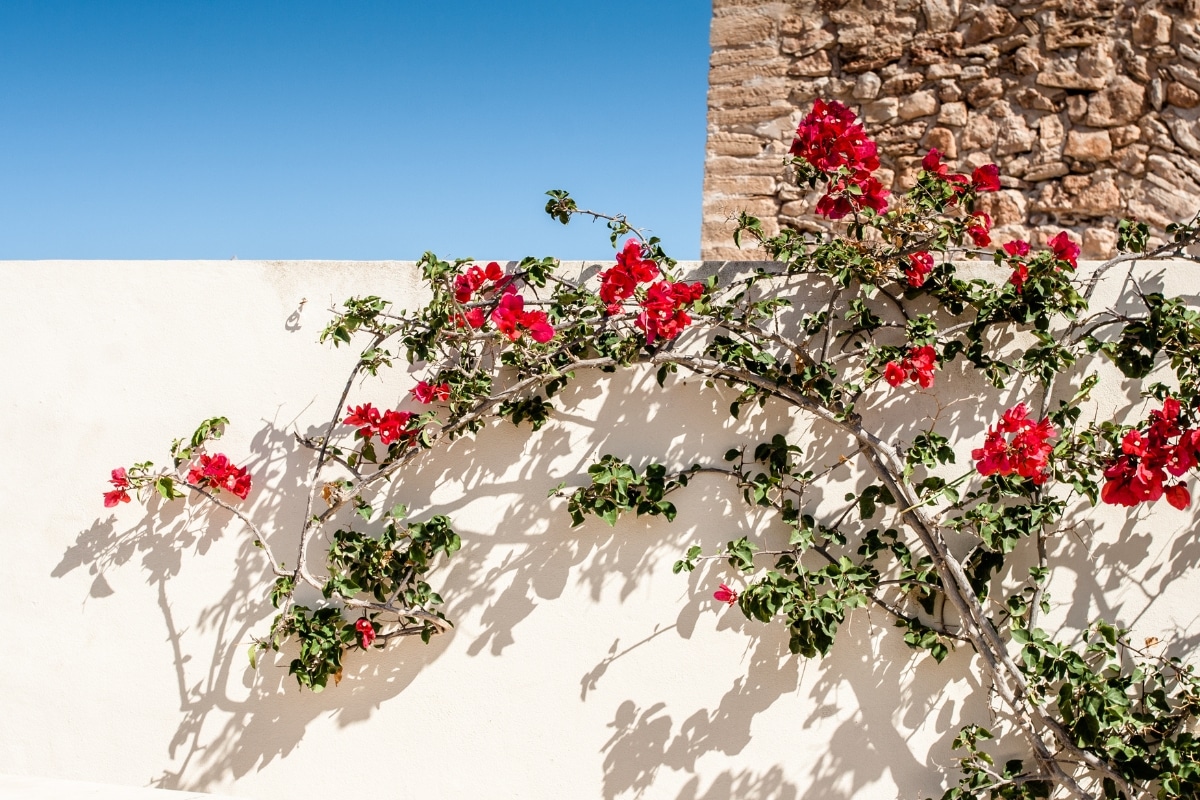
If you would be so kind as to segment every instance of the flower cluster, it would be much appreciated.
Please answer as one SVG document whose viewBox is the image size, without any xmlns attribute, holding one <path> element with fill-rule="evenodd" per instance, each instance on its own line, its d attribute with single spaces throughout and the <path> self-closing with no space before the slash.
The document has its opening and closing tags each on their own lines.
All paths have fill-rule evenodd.
<svg viewBox="0 0 1200 800">
<path fill-rule="evenodd" d="M 737 592 L 722 582 L 713 596 L 718 602 L 724 602 L 731 606 L 735 605 L 739 596 Z"/>
<path fill-rule="evenodd" d="M 116 506 L 120 503 L 127 503 L 131 501 L 128 491 L 131 487 L 125 468 L 120 467 L 113 470 L 112 469 L 110 483 L 115 488 L 111 491 L 104 493 L 104 507 L 111 508 Z"/>
<path fill-rule="evenodd" d="M 1177 479 L 1200 463 L 1200 429 L 1183 429 L 1180 424 L 1181 405 L 1175 398 L 1166 398 L 1162 410 L 1151 411 L 1149 424 L 1145 430 L 1131 430 L 1123 437 L 1120 456 L 1106 467 L 1103 474 L 1106 480 L 1101 492 L 1102 502 L 1131 507 L 1142 501 L 1154 501 L 1164 496 L 1173 507 L 1181 510 L 1190 506 L 1190 495 L 1186 486 L 1181 482 L 1165 485 L 1169 475 Z"/>
<path fill-rule="evenodd" d="M 966 226 L 966 232 L 971 238 L 977 247 L 986 247 L 991 244 L 990 233 L 992 222 L 990 215 L 982 212 L 978 212 L 973 214 L 968 218 Z"/>
<path fill-rule="evenodd" d="M 354 627 L 359 637 L 361 647 L 364 649 L 370 648 L 377 635 L 373 625 L 369 619 L 364 617 L 357 620 Z"/>
<path fill-rule="evenodd" d="M 251 488 L 251 477 L 247 468 L 234 466 L 224 454 L 209 455 L 203 453 L 189 471 L 187 477 L 187 482 L 200 487 L 216 490 L 225 490 L 241 499 L 245 499 Z"/>
<path fill-rule="evenodd" d="M 430 404 L 436 400 L 445 401 L 449 399 L 450 393 L 450 388 L 449 384 L 444 382 L 440 384 L 433 385 L 426 381 L 422 380 L 417 383 L 410 391 L 411 396 L 418 402 L 424 404 Z"/>
<path fill-rule="evenodd" d="M 457 302 L 467 304 L 489 283 L 494 284 L 488 288 L 496 289 L 507 286 L 511 290 L 511 278 L 507 278 L 497 262 L 490 262 L 484 267 L 473 265 L 454 279 L 454 295 Z M 454 321 L 457 327 L 469 327 L 477 329 L 483 326 L 487 319 L 487 313 L 482 307 L 476 306 L 456 315 Z"/>
<path fill-rule="evenodd" d="M 484 269 L 475 264 L 455 278 L 455 299 L 460 303 L 469 303 L 475 294 L 487 283 L 492 282 L 499 286 L 499 282 L 504 278 L 504 272 L 497 262 L 489 262 Z"/>
<path fill-rule="evenodd" d="M 1047 243 L 1058 261 L 1065 262 L 1073 270 L 1077 268 L 1077 259 L 1081 251 L 1080 246 L 1071 240 L 1065 230 L 1053 237 Z"/>
<path fill-rule="evenodd" d="M 1032 251 L 1029 243 L 1023 240 L 1011 240 L 1001 247 L 1007 255 L 1013 270 L 1008 281 L 1018 293 L 1022 293 L 1025 284 L 1030 276 L 1030 264 L 1023 260 Z M 1061 271 L 1063 265 L 1073 271 L 1077 266 L 1077 259 L 1080 253 L 1080 246 L 1071 240 L 1065 230 L 1046 242 L 1054 256 L 1053 271 Z M 1045 265 L 1049 262 L 1037 262 Z"/>
<path fill-rule="evenodd" d="M 601 273 L 599 297 L 605 303 L 609 314 L 619 313 L 623 302 L 633 296 L 638 284 L 651 282 L 660 276 L 658 265 L 653 260 L 644 258 L 642 246 L 638 240 L 631 238 L 625 242 L 623 249 L 617 253 L 615 266 Z"/>
<path fill-rule="evenodd" d="M 536 342 L 543 343 L 550 341 L 555 336 L 555 330 L 549 323 L 546 312 L 538 310 L 525 311 L 524 306 L 524 299 L 511 284 L 505 291 L 491 317 L 499 330 L 511 341 L 518 341 L 526 330 Z"/>
<path fill-rule="evenodd" d="M 644 298 L 639 301 L 640 311 L 635 320 L 635 327 L 644 332 L 649 344 L 658 339 L 673 339 L 693 321 L 684 309 L 700 299 L 704 291 L 703 283 L 689 284 L 664 280 L 653 283 L 646 290 Z M 601 273 L 599 295 L 609 314 L 619 313 L 625 301 L 634 296 L 639 285 L 657 280 L 661 274 L 658 265 L 653 260 L 646 258 L 641 243 L 635 239 L 629 239 L 616 257 L 617 265 Z"/>
<path fill-rule="evenodd" d="M 910 255 L 908 263 L 902 270 L 909 285 L 915 288 L 923 285 L 934 266 L 933 256 L 928 251 L 918 251 Z"/>
<path fill-rule="evenodd" d="M 1028 280 L 1029 274 L 1028 265 L 1020 259 L 1028 255 L 1030 251 L 1030 246 L 1028 242 L 1023 240 L 1013 240 L 1002 245 L 1002 249 L 1009 257 L 1013 266 L 1013 270 L 1008 282 L 1015 287 L 1016 293 L 1022 293 L 1024 284 Z"/>
<path fill-rule="evenodd" d="M 1054 447 L 1048 442 L 1057 436 L 1057 431 L 1047 417 L 1038 423 L 1028 418 L 1028 408 L 1023 402 L 1004 413 L 1000 422 L 988 430 L 983 447 L 972 450 L 972 458 L 977 462 L 976 467 L 980 474 L 986 476 L 997 474 L 1004 476 L 1015 474 L 1030 480 L 1039 485 L 1049 478 L 1049 458 Z M 1006 439 L 1006 434 L 1015 434 L 1011 440 Z"/>
<path fill-rule="evenodd" d="M 908 355 L 899 362 L 891 361 L 886 365 L 884 376 L 886 381 L 893 387 L 898 387 L 907 380 L 917 381 L 922 388 L 930 388 L 934 383 L 934 374 L 937 364 L 937 355 L 935 349 L 930 345 L 910 348 Z"/>
<path fill-rule="evenodd" d="M 704 284 L 698 282 L 690 284 L 682 282 L 671 282 L 663 280 L 652 285 L 647 291 L 645 299 L 641 302 L 642 310 L 635 320 L 635 326 L 644 332 L 648 343 L 652 343 L 658 338 L 673 339 L 681 333 L 692 321 L 685 308 L 700 299 L 704 292 Z"/>
<path fill-rule="evenodd" d="M 830 181 L 826 191 L 817 203 L 816 212 L 834 221 L 867 207 L 881 214 L 886 210 L 888 192 L 872 174 L 879 166 L 876 143 L 868 138 L 862 125 L 857 123 L 854 113 L 842 103 L 817 99 L 812 110 L 800 123 L 790 150 L 791 154 L 814 168 Z"/>
<path fill-rule="evenodd" d="M 1001 188 L 998 167 L 994 164 L 986 164 L 975 169 L 970 178 L 963 174 L 949 172 L 949 167 L 941 162 L 941 152 L 936 148 L 931 148 L 922 161 L 922 168 L 928 173 L 949 184 L 953 190 L 951 205 L 955 204 L 960 196 L 965 195 L 968 191 L 985 192 L 997 191 Z"/>
<path fill-rule="evenodd" d="M 410 412 L 390 410 L 381 412 L 368 402 L 359 406 L 347 407 L 348 416 L 342 421 L 346 424 L 358 427 L 357 435 L 369 441 L 377 435 L 385 446 L 401 440 L 406 440 L 411 443 L 418 433 L 417 429 L 410 427 L 416 416 Z"/>
<path fill-rule="evenodd" d="M 837 220 L 865 208 L 870 208 L 879 215 L 887 209 L 887 197 L 889 193 L 875 177 L 864 172 L 855 172 L 832 180 L 823 196 L 819 199 L 815 209 L 816 213 L 832 220 Z"/>
</svg>

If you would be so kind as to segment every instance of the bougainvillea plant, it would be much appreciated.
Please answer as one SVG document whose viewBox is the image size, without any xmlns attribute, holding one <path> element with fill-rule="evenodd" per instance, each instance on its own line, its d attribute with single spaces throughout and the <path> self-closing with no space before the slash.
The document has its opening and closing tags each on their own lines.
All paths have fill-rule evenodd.
<svg viewBox="0 0 1200 800">
<path fill-rule="evenodd" d="M 1025 241 L 992 242 L 991 218 L 975 209 L 977 197 L 1002 186 L 995 165 L 955 173 L 931 150 L 911 191 L 891 198 L 878 179 L 878 151 L 849 108 L 819 101 L 798 128 L 789 163 L 798 182 L 818 193 L 816 212 L 845 223 L 844 234 L 765 233 L 759 219 L 739 217 L 734 240 L 751 239 L 770 257 L 729 278 L 685 282 L 656 238 L 646 238 L 624 218 L 581 209 L 566 192 L 551 191 L 546 212 L 564 224 L 577 214 L 607 220 L 617 263 L 589 281 L 566 279 L 553 259 L 528 258 L 508 268 L 424 256 L 417 265 L 431 294 L 422 308 L 398 310 L 377 296 L 350 298 L 323 333 L 322 341 L 361 349 L 324 432 L 299 440 L 312 451 L 306 505 L 291 567 L 277 560 L 242 501 L 252 490 L 252 476 L 212 448 L 227 420 L 215 417 L 171 448 L 171 468 L 142 463 L 112 471 L 107 507 L 156 492 L 168 501 L 192 493 L 240 517 L 270 561 L 275 584 L 265 589 L 278 611 L 267 632 L 251 646 L 251 661 L 269 649 L 294 655 L 289 669 L 301 685 L 318 691 L 339 677 L 348 651 L 380 649 L 405 636 L 433 637 L 451 626 L 425 576 L 461 546 L 448 517 L 406 522 L 406 509 L 372 505 L 417 456 L 503 419 L 538 430 L 554 416 L 563 388 L 596 372 L 649 367 L 662 385 L 677 371 L 733 388 L 732 416 L 751 404 L 773 404 L 847 447 L 832 465 L 811 460 L 789 429 L 729 450 L 723 461 L 677 470 L 601 456 L 582 487 L 556 489 L 575 525 L 594 515 L 614 525 L 622 514 L 676 516 L 675 496 L 700 472 L 725 476 L 754 510 L 770 510 L 770 530 L 735 540 L 713 555 L 693 546 L 673 567 L 689 573 L 704 559 L 725 559 L 732 569 L 710 596 L 754 619 L 786 626 L 792 652 L 809 659 L 829 652 L 848 613 L 870 604 L 892 618 L 911 647 L 939 663 L 956 647 L 972 650 L 1000 727 L 967 726 L 956 739 L 962 773 L 943 798 L 1192 798 L 1200 793 L 1200 742 L 1188 728 L 1200 705 L 1200 681 L 1191 667 L 1133 642 L 1116 620 L 1096 620 L 1078 641 L 1056 641 L 1037 624 L 1050 609 L 1048 540 L 1094 504 L 1134 507 L 1162 500 L 1191 515 L 1188 481 L 1200 465 L 1200 313 L 1180 300 L 1135 288 L 1135 310 L 1119 313 L 1088 308 L 1102 277 L 1119 265 L 1185 254 L 1200 236 L 1197 220 L 1167 228 L 1168 242 L 1151 248 L 1146 224 L 1120 224 L 1121 254 L 1085 274 L 1077 274 L 1079 247 L 1063 232 L 1040 247 Z M 979 374 L 1006 400 L 974 441 L 956 441 L 936 424 L 901 442 L 881 409 L 889 400 L 936 387 L 954 363 Z M 1083 405 L 1100 379 L 1098 353 L 1144 390 L 1128 424 L 1084 420 Z M 396 364 L 417 365 L 422 379 L 390 409 L 354 397 L 359 380 Z M 808 490 L 851 462 L 869 479 L 833 513 Z M 1019 744 L 1026 756 L 996 764 L 987 742 L 997 734 Z M 961 259 L 983 249 L 993 271 L 964 272 Z M 796 302 L 800 288 L 827 292 L 816 305 Z M 299 586 L 320 591 L 312 608 L 295 601 Z"/>
</svg>

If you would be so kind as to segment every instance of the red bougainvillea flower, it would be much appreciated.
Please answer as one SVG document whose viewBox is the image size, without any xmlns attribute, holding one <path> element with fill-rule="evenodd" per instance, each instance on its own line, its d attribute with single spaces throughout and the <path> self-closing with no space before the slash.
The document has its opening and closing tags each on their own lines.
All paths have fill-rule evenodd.
<svg viewBox="0 0 1200 800">
<path fill-rule="evenodd" d="M 925 171 L 949 184 L 955 195 L 950 200 L 949 205 L 957 204 L 959 197 L 972 189 L 978 192 L 996 191 L 1000 189 L 999 169 L 995 164 L 984 165 L 975 169 L 970 178 L 963 174 L 951 173 L 946 165 L 941 163 L 941 153 L 933 147 L 922 160 L 922 166 Z"/>
<path fill-rule="evenodd" d="M 509 286 L 505 291 L 491 317 L 499 330 L 511 341 L 518 341 L 526 330 L 534 340 L 540 343 L 549 342 L 556 332 L 549 323 L 545 312 L 534 310 L 528 311 L 524 310 L 524 298 L 516 292 L 515 287 Z"/>
<path fill-rule="evenodd" d="M 723 583 L 721 583 L 718 590 L 714 592 L 713 596 L 717 601 L 726 603 L 731 606 L 737 603 L 738 597 L 738 593 Z"/>
<path fill-rule="evenodd" d="M 790 150 L 791 154 L 802 159 L 824 173 L 832 173 L 843 167 L 871 172 L 879 167 L 876 144 L 868 138 L 862 125 L 857 124 L 854 112 L 840 102 L 816 99 L 812 110 L 800 123 Z"/>
<path fill-rule="evenodd" d="M 933 268 L 934 262 L 933 256 L 929 252 L 919 251 L 910 255 L 908 265 L 904 267 L 904 274 L 909 286 L 918 287 L 922 286 Z"/>
<path fill-rule="evenodd" d="M 387 445 L 402 439 L 413 440 L 419 431 L 410 427 L 411 423 L 417 416 L 409 412 L 390 410 L 381 412 L 368 403 L 363 405 L 347 408 L 349 415 L 342 421 L 346 424 L 357 426 L 359 436 L 368 441 L 378 434 L 382 444 Z"/>
<path fill-rule="evenodd" d="M 490 262 L 483 269 L 477 265 L 472 266 L 455 278 L 455 297 L 458 302 L 463 303 L 469 302 L 475 293 L 483 287 L 485 283 L 490 281 L 498 284 L 504 277 L 504 272 L 497 262 Z"/>
<path fill-rule="evenodd" d="M 1200 464 L 1200 429 L 1183 429 L 1180 424 L 1181 406 L 1175 398 L 1164 399 L 1163 409 L 1152 411 L 1145 430 L 1131 430 L 1123 436 L 1119 456 L 1109 462 L 1103 473 L 1106 480 L 1101 492 L 1101 500 L 1108 504 L 1128 506 L 1165 497 L 1172 506 L 1181 510 L 1190 506 L 1190 495 L 1184 483 L 1167 484 L 1169 476 L 1177 478 Z"/>
<path fill-rule="evenodd" d="M 922 161 L 922 166 L 925 171 L 942 178 L 948 177 L 948 167 L 941 163 L 941 152 L 936 148 L 931 148 Z"/>
<path fill-rule="evenodd" d="M 120 467 L 111 471 L 110 484 L 115 487 L 112 491 L 104 492 L 104 507 L 111 508 L 116 506 L 120 503 L 127 503 L 131 501 L 128 491 L 130 485 L 125 468 Z"/>
<path fill-rule="evenodd" d="M 1029 272 L 1027 265 L 1023 263 L 1018 262 L 1014 268 L 1008 282 L 1014 286 L 1017 293 L 1022 293 L 1024 284 L 1028 278 Z"/>
<path fill-rule="evenodd" d="M 637 239 L 631 238 L 625 242 L 623 248 L 616 256 L 616 265 L 600 274 L 601 284 L 598 297 L 605 303 L 609 314 L 619 313 L 623 302 L 632 296 L 637 286 L 654 280 L 660 276 L 658 265 L 652 260 L 645 257 L 642 245 Z"/>
<path fill-rule="evenodd" d="M 799 124 L 790 152 L 823 174 L 830 182 L 825 195 L 818 201 L 816 212 L 834 221 L 868 207 L 880 214 L 887 209 L 887 191 L 871 173 L 880 168 L 876 144 L 868 138 L 864 129 L 850 109 L 838 102 L 818 99 L 814 104 L 813 109 Z"/>
<path fill-rule="evenodd" d="M 922 388 L 930 388 L 934 383 L 934 374 L 937 364 L 937 355 L 935 349 L 930 345 L 911 348 L 907 356 L 898 363 L 890 362 L 886 365 L 884 376 L 886 381 L 893 387 L 898 387 L 907 380 L 917 381 Z"/>
<path fill-rule="evenodd" d="M 457 314 L 454 319 L 455 326 L 458 328 L 469 327 L 476 329 L 481 328 L 486 322 L 487 316 L 484 309 L 477 306 L 466 311 L 465 314 Z"/>
<path fill-rule="evenodd" d="M 234 466 L 225 455 L 219 453 L 214 455 L 202 454 L 190 469 L 186 479 L 188 483 L 205 488 L 226 491 L 244 500 L 251 489 L 251 477 L 247 468 Z"/>
<path fill-rule="evenodd" d="M 1054 447 L 1048 442 L 1057 436 L 1057 431 L 1047 417 L 1038 423 L 1028 418 L 1028 408 L 1023 402 L 1004 413 L 1000 422 L 988 430 L 983 447 L 972 450 L 972 457 L 980 474 L 986 476 L 997 474 L 1005 476 L 1015 474 L 1032 480 L 1034 484 L 1042 484 L 1049 476 L 1049 459 Z M 1011 440 L 1006 439 L 1006 434 L 1015 434 Z"/>
<path fill-rule="evenodd" d="M 865 172 L 856 172 L 846 176 L 832 180 L 826 193 L 819 199 L 815 209 L 816 213 L 835 221 L 865 208 L 870 208 L 879 213 L 883 213 L 887 207 L 887 197 L 889 193 L 876 178 Z"/>
<path fill-rule="evenodd" d="M 363 405 L 347 407 L 348 416 L 342 421 L 346 424 L 356 426 L 362 438 L 369 439 L 374 435 L 374 430 L 381 420 L 380 412 L 368 403 Z"/>
<path fill-rule="evenodd" d="M 370 648 L 377 636 L 372 623 L 366 618 L 360 618 L 355 623 L 355 628 L 359 637 L 360 644 L 363 649 Z"/>
<path fill-rule="evenodd" d="M 989 214 L 981 212 L 977 212 L 968 219 L 966 230 L 967 234 L 971 237 L 977 247 L 987 247 L 990 243 L 990 232 L 992 221 Z"/>
<path fill-rule="evenodd" d="M 411 412 L 389 410 L 382 413 L 382 417 L 376 429 L 382 444 L 389 445 L 404 438 L 411 439 L 415 438 L 418 432 L 408 427 L 415 416 Z"/>
<path fill-rule="evenodd" d="M 690 315 L 684 310 L 702 297 L 704 290 L 704 283 L 691 283 L 663 281 L 651 285 L 646 293 L 646 297 L 640 303 L 642 310 L 635 319 L 634 325 L 645 333 L 648 345 L 659 339 L 675 339 L 692 321 Z"/>
<path fill-rule="evenodd" d="M 450 393 L 450 388 L 448 383 L 444 383 L 433 385 L 423 380 L 417 383 L 409 392 L 417 402 L 424 404 L 430 404 L 436 400 L 445 401 L 449 399 Z"/>
<path fill-rule="evenodd" d="M 1057 260 L 1065 262 L 1074 270 L 1077 266 L 1077 259 L 1080 253 L 1080 246 L 1071 240 L 1066 231 L 1062 231 L 1047 242 Z"/>
<path fill-rule="evenodd" d="M 977 191 L 984 192 L 998 191 L 1001 187 L 998 167 L 994 164 L 986 164 L 975 169 L 972 174 L 971 180 L 972 184 Z"/>
<path fill-rule="evenodd" d="M 1023 257 L 1028 255 L 1030 251 L 1030 246 L 1028 242 L 1023 240 L 1013 240 L 1005 243 L 1002 247 L 1007 254 L 1014 257 L 1018 256 Z"/>
</svg>

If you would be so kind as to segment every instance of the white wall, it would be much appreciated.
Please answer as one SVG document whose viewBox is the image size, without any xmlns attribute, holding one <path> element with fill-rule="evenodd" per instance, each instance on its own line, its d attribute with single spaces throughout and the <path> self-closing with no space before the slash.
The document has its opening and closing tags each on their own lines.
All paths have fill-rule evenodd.
<svg viewBox="0 0 1200 800">
<path fill-rule="evenodd" d="M 429 457 L 394 493 L 420 516 L 448 512 L 464 537 L 464 549 L 432 579 L 457 627 L 427 646 L 408 640 L 380 654 L 351 653 L 342 685 L 318 695 L 300 691 L 286 673 L 286 657 L 251 672 L 244 651 L 274 613 L 265 597 L 264 561 L 235 520 L 197 505 L 101 507 L 109 469 L 148 458 L 163 463 L 169 442 L 209 415 L 226 414 L 232 422 L 222 449 L 256 476 L 248 506 L 288 562 L 301 509 L 297 478 L 306 462 L 290 435 L 325 423 L 355 352 L 316 344 L 331 305 L 352 294 L 378 293 L 404 305 L 420 295 L 411 263 L 233 262 L 10 262 L 0 265 L 5 375 L 0 410 L 6 428 L 0 481 L 7 491 L 0 576 L 9 603 L 0 625 L 6 652 L 0 662 L 0 772 L 261 797 L 313 797 L 377 787 L 384 797 L 880 798 L 937 795 L 959 726 L 989 718 L 982 699 L 963 700 L 979 684 L 963 651 L 940 667 L 911 653 L 885 619 L 862 611 L 851 619 L 829 659 L 806 662 L 787 654 L 784 629 L 750 622 L 710 598 L 717 583 L 734 577 L 720 564 L 679 577 L 669 567 L 692 542 L 713 548 L 754 528 L 737 495 L 713 480 L 696 480 L 674 524 L 626 520 L 611 530 L 597 520 L 572 531 L 562 503 L 545 497 L 561 479 L 574 483 L 600 453 L 676 462 L 716 461 L 729 446 L 788 428 L 772 407 L 737 424 L 726 413 L 732 393 L 678 382 L 662 393 L 644 373 L 577 385 L 565 398 L 574 409 L 536 435 L 505 424 Z M 1164 508 L 1100 515 L 1053 542 L 1061 569 L 1052 599 L 1070 606 L 1051 620 L 1079 627 L 1097 610 L 1188 655 L 1197 640 L 1195 515 Z M 990 421 L 970 402 L 940 412 L 937 398 L 913 394 L 888 410 L 903 430 L 928 413 L 954 414 L 964 437 L 978 436 Z M 411 378 L 366 383 L 354 398 L 392 404 Z M 1097 414 L 1108 414 L 1130 387 L 1118 385 L 1100 398 Z M 834 459 L 839 444 L 808 437 L 807 446 Z M 978 384 L 948 375 L 942 389 Z"/>
</svg>

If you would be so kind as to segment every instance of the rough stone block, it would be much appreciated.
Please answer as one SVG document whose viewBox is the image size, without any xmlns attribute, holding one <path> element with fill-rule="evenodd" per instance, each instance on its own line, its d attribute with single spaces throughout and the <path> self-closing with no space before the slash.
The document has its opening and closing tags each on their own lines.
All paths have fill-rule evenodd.
<svg viewBox="0 0 1200 800">
<path fill-rule="evenodd" d="M 1085 259 L 1107 259 L 1116 255 L 1118 236 L 1115 231 L 1099 228 L 1086 228 L 1082 235 L 1081 256 Z"/>
<path fill-rule="evenodd" d="M 937 113 L 939 104 L 934 92 L 929 90 L 915 92 L 903 98 L 900 103 L 897 112 L 899 117 L 904 120 L 910 120 Z"/>
<path fill-rule="evenodd" d="M 768 176 L 756 176 L 752 175 L 736 176 L 710 176 L 705 179 L 703 190 L 707 196 L 727 195 L 740 196 L 766 196 L 775 194 L 777 188 L 775 179 Z"/>
<path fill-rule="evenodd" d="M 787 72 L 788 76 L 813 77 L 831 74 L 833 70 L 831 61 L 828 52 L 824 50 L 820 50 L 806 57 L 798 59 L 792 63 Z"/>
<path fill-rule="evenodd" d="M 1024 117 L 1017 115 L 1003 117 L 996 126 L 996 144 L 997 152 L 1002 155 L 1009 155 L 1032 150 L 1034 142 L 1037 138 L 1037 134 L 1028 127 Z"/>
<path fill-rule="evenodd" d="M 775 36 L 776 24 L 770 17 L 753 13 L 740 13 L 713 17 L 710 32 L 710 43 L 713 48 L 761 43 L 770 40 Z"/>
<path fill-rule="evenodd" d="M 1041 146 L 1047 150 L 1061 146 L 1064 140 L 1065 132 L 1064 126 L 1060 117 L 1056 115 L 1048 115 L 1038 120 L 1039 138 Z"/>
<path fill-rule="evenodd" d="M 1170 44 L 1172 23 L 1171 17 L 1155 10 L 1147 10 L 1140 13 L 1133 24 L 1132 35 L 1134 43 L 1145 48 Z"/>
<path fill-rule="evenodd" d="M 1200 156 L 1200 140 L 1197 136 L 1196 124 L 1182 119 L 1174 119 L 1169 121 L 1168 126 L 1172 137 L 1184 150 L 1193 155 Z"/>
<path fill-rule="evenodd" d="M 961 127 L 966 125 L 968 118 L 967 106 L 963 102 L 947 102 L 942 105 L 938 117 L 938 122 L 942 124 L 957 127 Z"/>
<path fill-rule="evenodd" d="M 781 78 L 786 76 L 787 63 L 780 59 L 770 63 L 752 64 L 735 63 L 713 67 L 710 71 L 709 77 L 710 85 L 732 85 L 765 78 Z"/>
<path fill-rule="evenodd" d="M 1200 76 L 1194 68 L 1178 63 L 1167 64 L 1167 69 L 1172 78 L 1189 88 L 1200 93 Z"/>
<path fill-rule="evenodd" d="M 707 145 L 709 153 L 724 156 L 754 156 L 760 154 L 765 146 L 765 142 L 758 137 L 752 135 L 719 131 L 710 132 Z"/>
<path fill-rule="evenodd" d="M 863 72 L 856 80 L 853 91 L 853 95 L 856 99 L 863 100 L 873 100 L 877 98 L 881 90 L 882 82 L 878 75 L 873 72 Z"/>
<path fill-rule="evenodd" d="M 1020 106 L 1027 109 L 1051 112 L 1059 111 L 1059 106 L 1048 96 L 1034 87 L 1025 86 L 1016 90 L 1012 96 Z"/>
<path fill-rule="evenodd" d="M 944 127 L 934 127 L 927 132 L 922 140 L 922 144 L 926 150 L 937 149 L 945 159 L 952 160 L 958 158 L 958 143 L 953 131 Z"/>
<path fill-rule="evenodd" d="M 795 37 L 782 37 L 780 44 L 780 50 L 785 53 L 792 54 L 807 55 L 826 48 L 835 43 L 836 37 L 826 29 L 818 28 L 803 36 Z"/>
<path fill-rule="evenodd" d="M 926 72 L 926 77 L 931 80 L 937 80 L 949 78 L 955 78 L 961 75 L 963 69 L 962 65 L 955 63 L 930 64 Z"/>
<path fill-rule="evenodd" d="M 718 86 L 711 87 L 708 94 L 708 105 L 713 108 L 726 109 L 770 106 L 773 102 L 786 100 L 788 93 L 788 88 L 785 81 L 778 79 L 748 85 Z"/>
<path fill-rule="evenodd" d="M 1108 79 L 1104 76 L 1085 76 L 1069 66 L 1058 66 L 1037 73 L 1036 81 L 1038 85 L 1061 89 L 1096 91 L 1104 87 Z"/>
<path fill-rule="evenodd" d="M 1146 163 L 1149 150 L 1149 146 L 1141 143 L 1130 145 L 1115 151 L 1110 161 L 1119 172 L 1135 177 L 1140 177 L 1144 175 L 1146 170 Z M 1180 157 L 1181 162 L 1187 160 Z"/>
<path fill-rule="evenodd" d="M 1181 108 L 1188 109 L 1193 108 L 1200 104 L 1200 93 L 1182 83 L 1175 81 L 1167 83 L 1165 91 L 1165 101 L 1171 105 Z"/>
<path fill-rule="evenodd" d="M 1073 123 L 1081 123 L 1086 115 L 1088 107 L 1087 97 L 1080 95 L 1072 95 L 1067 97 L 1067 110 L 1069 120 Z"/>
<path fill-rule="evenodd" d="M 1042 70 L 1047 59 L 1036 46 L 1026 46 L 1018 49 L 1013 56 L 1013 70 L 1020 76 L 1035 74 Z"/>
<path fill-rule="evenodd" d="M 1085 119 L 1086 124 L 1093 127 L 1111 127 L 1131 123 L 1139 118 L 1145 105 L 1145 87 L 1124 76 L 1117 76 L 1101 91 L 1091 97 Z"/>
<path fill-rule="evenodd" d="M 990 150 L 996 140 L 996 125 L 989 117 L 979 114 L 971 114 L 962 135 L 961 144 L 965 150 Z"/>
<path fill-rule="evenodd" d="M 885 123 L 898 118 L 899 100 L 895 98 L 884 98 L 863 104 L 863 113 L 867 123 Z"/>
<path fill-rule="evenodd" d="M 1038 182 L 1063 176 L 1069 174 L 1069 168 L 1064 162 L 1051 162 L 1032 166 L 1028 169 L 1023 177 L 1027 182 Z"/>
<path fill-rule="evenodd" d="M 968 44 L 974 44 L 1009 35 L 1015 29 L 1017 22 L 1010 12 L 1001 6 L 989 3 L 979 8 L 969 24 L 963 39 Z"/>
<path fill-rule="evenodd" d="M 1110 129 L 1109 133 L 1114 148 L 1121 148 L 1134 142 L 1140 138 L 1141 134 L 1140 128 L 1136 125 L 1132 124 Z"/>
<path fill-rule="evenodd" d="M 708 116 L 709 123 L 723 129 L 731 126 L 746 125 L 752 125 L 790 115 L 792 109 L 788 106 L 758 106 L 738 108 L 710 108 Z"/>
<path fill-rule="evenodd" d="M 781 171 L 781 158 L 772 157 L 742 158 L 726 156 L 714 156 L 706 159 L 706 174 L 724 176 L 757 175 L 778 176 Z"/>
<path fill-rule="evenodd" d="M 904 96 L 919 89 L 925 81 L 925 76 L 918 72 L 905 72 L 888 78 L 882 85 L 881 90 L 882 94 L 889 96 Z"/>
<path fill-rule="evenodd" d="M 1072 130 L 1067 133 L 1066 145 L 1063 153 L 1068 157 L 1091 162 L 1098 161 L 1106 159 L 1112 155 L 1112 143 L 1108 131 L 1092 132 L 1085 132 Z"/>
<path fill-rule="evenodd" d="M 737 66 L 751 64 L 759 64 L 778 60 L 779 54 L 777 48 L 767 45 L 762 46 L 721 49 L 714 49 L 710 57 L 710 67 L 733 65 Z"/>
<path fill-rule="evenodd" d="M 934 32 L 945 32 L 953 30 L 958 22 L 961 6 L 960 0 L 922 0 L 921 7 L 925 17 L 927 30 Z"/>
<path fill-rule="evenodd" d="M 995 77 L 981 81 L 967 91 L 966 99 L 971 106 L 977 108 L 986 107 L 1004 94 L 1004 83 L 1001 78 Z"/>
</svg>

